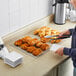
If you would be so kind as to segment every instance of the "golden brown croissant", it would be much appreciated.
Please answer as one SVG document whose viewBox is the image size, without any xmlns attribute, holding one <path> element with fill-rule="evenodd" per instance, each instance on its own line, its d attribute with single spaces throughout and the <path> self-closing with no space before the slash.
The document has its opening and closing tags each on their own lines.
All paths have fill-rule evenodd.
<svg viewBox="0 0 76 76">
<path fill-rule="evenodd" d="M 29 36 L 25 36 L 27 37 L 22 38 L 22 41 L 25 43 L 31 40 L 32 38 Z"/>
<path fill-rule="evenodd" d="M 45 30 L 40 30 L 39 35 L 40 37 L 44 37 L 45 35 Z"/>
<path fill-rule="evenodd" d="M 45 32 L 45 35 L 51 35 L 51 30 L 53 29 L 48 27 Z"/>
<path fill-rule="evenodd" d="M 40 55 L 42 52 L 43 51 L 39 48 L 36 49 L 36 50 L 31 53 L 35 56 L 36 56 Z"/>
<path fill-rule="evenodd" d="M 51 39 L 46 38 L 45 39 L 44 37 L 39 40 L 44 43 L 51 41 L 49 40 Z"/>
<path fill-rule="evenodd" d="M 31 46 L 27 48 L 27 52 L 30 52 L 31 53 L 37 49 L 33 46 Z"/>
<path fill-rule="evenodd" d="M 52 35 L 59 35 L 61 33 L 56 30 L 52 30 Z M 62 40 L 51 40 L 52 45 L 54 43 L 58 43 Z M 52 39 L 56 38 L 58 37 L 54 37 Z"/>
<path fill-rule="evenodd" d="M 36 44 L 36 43 L 33 39 L 27 42 L 30 46 L 32 46 Z"/>
<path fill-rule="evenodd" d="M 14 45 L 18 46 L 22 45 L 22 40 L 20 39 L 16 41 L 15 41 Z"/>
<path fill-rule="evenodd" d="M 59 31 L 55 30 L 51 30 L 51 35 L 57 35 L 55 34 Z"/>
<path fill-rule="evenodd" d="M 26 49 L 30 46 L 26 43 L 22 44 L 20 47 L 24 50 L 28 50 Z"/>
<path fill-rule="evenodd" d="M 39 47 L 44 51 L 47 50 L 50 46 L 47 44 L 43 44 Z"/>
<path fill-rule="evenodd" d="M 37 35 L 39 33 L 40 29 L 38 29 L 34 31 L 34 35 Z"/>
<path fill-rule="evenodd" d="M 39 39 L 35 38 L 33 39 L 32 39 L 35 43 L 35 44 L 39 41 L 37 40 Z"/>
<path fill-rule="evenodd" d="M 40 41 L 39 40 L 36 44 L 36 47 L 40 47 L 43 43 Z"/>
</svg>

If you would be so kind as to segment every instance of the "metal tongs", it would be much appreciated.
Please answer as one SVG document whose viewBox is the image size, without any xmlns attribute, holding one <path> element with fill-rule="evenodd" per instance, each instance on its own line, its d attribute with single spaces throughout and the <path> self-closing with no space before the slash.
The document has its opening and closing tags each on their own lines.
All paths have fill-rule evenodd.
<svg viewBox="0 0 76 76">
<path fill-rule="evenodd" d="M 60 37 L 59 35 L 53 35 L 51 36 L 43 36 L 46 38 L 50 38 L 48 39 L 55 40 L 61 39 L 70 38 L 70 35 L 64 35 Z M 57 37 L 55 38 L 51 39 L 52 37 Z"/>
</svg>

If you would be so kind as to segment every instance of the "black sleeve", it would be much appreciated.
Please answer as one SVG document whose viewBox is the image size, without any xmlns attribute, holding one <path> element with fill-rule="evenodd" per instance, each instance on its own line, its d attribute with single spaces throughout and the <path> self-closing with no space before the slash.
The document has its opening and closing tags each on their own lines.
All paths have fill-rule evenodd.
<svg viewBox="0 0 76 76">
<path fill-rule="evenodd" d="M 66 55 L 67 55 L 71 57 L 76 57 L 76 48 L 64 48 L 63 52 L 65 56 Z"/>
<path fill-rule="evenodd" d="M 74 29 L 69 29 L 70 33 L 71 36 Z"/>
</svg>

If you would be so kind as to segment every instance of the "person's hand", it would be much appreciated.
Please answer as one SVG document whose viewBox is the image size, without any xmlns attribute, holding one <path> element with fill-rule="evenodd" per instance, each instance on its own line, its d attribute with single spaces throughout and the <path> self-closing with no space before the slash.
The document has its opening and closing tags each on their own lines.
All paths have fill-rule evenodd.
<svg viewBox="0 0 76 76">
<path fill-rule="evenodd" d="M 71 0 L 70 2 L 74 7 L 75 9 L 76 7 L 76 0 Z"/>
<path fill-rule="evenodd" d="M 63 56 L 63 49 L 65 48 L 59 48 L 55 53 L 61 56 Z"/>
<path fill-rule="evenodd" d="M 64 31 L 59 34 L 59 37 L 62 37 L 64 35 L 70 35 L 70 31 L 68 30 Z"/>
</svg>

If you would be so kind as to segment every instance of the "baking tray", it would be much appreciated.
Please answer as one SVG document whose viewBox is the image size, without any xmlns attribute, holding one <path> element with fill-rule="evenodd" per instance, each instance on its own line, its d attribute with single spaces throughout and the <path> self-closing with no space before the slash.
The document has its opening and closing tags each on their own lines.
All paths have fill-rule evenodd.
<svg viewBox="0 0 76 76">
<path fill-rule="evenodd" d="M 50 51 L 50 48 L 42 53 L 41 55 L 37 56 L 35 56 L 23 50 L 19 47 L 15 46 L 14 43 L 15 41 L 22 38 L 26 36 L 31 36 L 32 38 L 36 38 L 40 39 L 41 38 L 37 35 L 33 35 L 34 31 L 37 29 L 43 27 L 41 26 L 45 26 L 43 24 L 37 25 L 39 24 L 31 24 L 33 25 L 26 26 L 15 31 L 11 33 L 7 36 L 6 37 L 4 42 L 10 46 L 18 50 L 23 52 L 24 53 L 33 57 L 39 57 L 45 54 L 49 51 Z M 58 44 L 62 45 L 61 43 L 64 43 L 63 44 L 64 45 L 66 41 L 66 39 L 64 42 L 64 40 L 60 43 L 58 43 Z M 52 45 L 49 41 L 48 43 L 50 46 L 51 48 Z M 53 27 L 49 25 L 48 27 L 52 27 L 53 29 Z M 58 30 L 60 29 L 56 28 L 54 28 Z"/>
<path fill-rule="evenodd" d="M 14 43 L 15 41 L 22 38 L 26 36 L 31 36 L 29 37 L 40 39 L 40 37 L 36 35 L 33 35 L 34 30 L 32 28 L 33 31 L 30 30 L 30 31 L 25 34 L 22 34 L 20 33 L 16 35 L 13 36 L 15 37 L 10 38 L 7 43 L 10 45 L 8 46 L 10 46 L 17 49 L 17 50 L 21 51 L 26 54 L 28 55 L 36 58 L 41 56 L 45 54 L 49 51 L 50 47 L 48 50 L 44 51 L 42 51 L 44 52 L 37 56 L 32 55 L 32 54 L 27 52 L 27 51 L 24 50 L 19 47 L 15 46 Z M 49 44 L 51 47 L 51 44 L 50 43 L 46 43 Z"/>
</svg>

